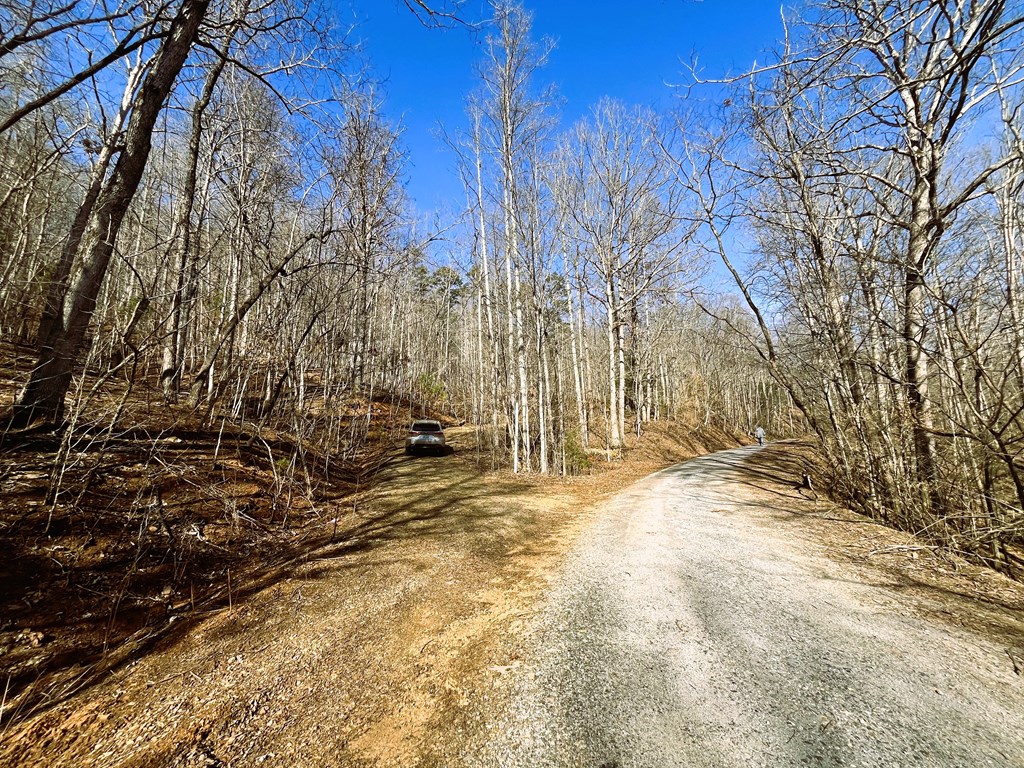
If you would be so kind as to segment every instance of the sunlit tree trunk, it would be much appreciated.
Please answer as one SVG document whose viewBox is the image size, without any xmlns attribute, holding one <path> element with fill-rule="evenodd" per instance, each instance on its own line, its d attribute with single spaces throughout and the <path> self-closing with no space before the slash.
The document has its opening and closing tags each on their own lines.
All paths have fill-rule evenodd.
<svg viewBox="0 0 1024 768">
<path fill-rule="evenodd" d="M 34 421 L 60 421 L 63 417 L 64 402 L 103 280 L 125 215 L 139 185 L 151 150 L 153 129 L 164 104 L 191 49 L 209 5 L 209 0 L 184 0 L 134 98 L 120 153 L 110 175 L 97 195 L 78 247 L 78 267 L 71 278 L 61 305 L 60 317 L 52 317 L 46 327 L 41 328 L 38 361 L 16 403 L 11 418 L 11 426 L 23 426 Z"/>
</svg>

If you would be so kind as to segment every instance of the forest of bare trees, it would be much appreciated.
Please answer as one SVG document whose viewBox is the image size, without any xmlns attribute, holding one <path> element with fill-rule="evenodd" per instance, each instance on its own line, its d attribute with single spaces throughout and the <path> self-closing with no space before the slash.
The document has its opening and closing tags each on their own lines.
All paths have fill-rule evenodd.
<svg viewBox="0 0 1024 768">
<path fill-rule="evenodd" d="M 770 61 L 741 78 L 692 82 L 672 115 L 604 99 L 580 123 L 565 129 L 544 64 L 558 49 L 533 35 L 528 11 L 500 2 L 481 32 L 478 86 L 466 96 L 466 120 L 444 128 L 466 196 L 463 215 L 438 227 L 415 218 L 404 190 L 405 162 L 401 126 L 388 117 L 386 91 L 369 76 L 328 6 L 294 0 L 180 0 L 170 3 L 3 2 L 0 11 L 0 321 L 11 377 L 3 383 L 6 435 L 56 428 L 66 455 L 79 434 L 127 430 L 152 414 L 272 428 L 327 456 L 355 456 L 378 432 L 375 403 L 403 418 L 429 412 L 475 425 L 481 457 L 517 472 L 578 473 L 598 455 L 612 459 L 653 420 L 676 420 L 748 433 L 759 423 L 774 437 L 812 433 L 820 440 L 838 491 L 862 511 L 1011 572 L 1019 567 L 1024 526 L 1024 307 L 1021 300 L 1024 196 L 1024 15 L 1004 0 L 822 0 L 805 8 Z M 424 4 L 409 3 L 430 24 L 448 17 Z"/>
<path fill-rule="evenodd" d="M 832 2 L 822 3 L 787 43 L 774 64 L 743 82 L 734 124 L 723 123 L 693 141 L 683 173 L 720 229 L 741 217 L 756 243 L 757 263 L 738 280 L 761 327 L 760 351 L 821 439 L 842 493 L 871 515 L 973 555 L 1002 570 L 1020 574 L 1020 536 L 1024 506 L 1024 384 L 1021 305 L 1021 140 L 1024 15 L 1018 4 L 1003 2 Z M 729 146 L 732 129 L 743 135 L 744 147 Z M 724 169 L 729 185 L 715 184 Z"/>
</svg>

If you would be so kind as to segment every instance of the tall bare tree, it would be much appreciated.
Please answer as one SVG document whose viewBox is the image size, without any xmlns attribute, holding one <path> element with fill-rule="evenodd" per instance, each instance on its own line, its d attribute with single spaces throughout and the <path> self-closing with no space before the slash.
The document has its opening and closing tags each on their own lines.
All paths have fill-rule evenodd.
<svg viewBox="0 0 1024 768">
<path fill-rule="evenodd" d="M 63 416 L 64 398 L 70 385 L 75 363 L 81 351 L 90 318 L 125 215 L 141 180 L 152 145 L 152 133 L 160 112 L 193 45 L 209 6 L 209 0 L 183 0 L 176 15 L 167 28 L 166 35 L 131 100 L 130 114 L 116 162 L 93 199 L 87 199 L 83 206 L 89 210 L 82 227 L 81 241 L 75 247 L 77 265 L 59 302 L 52 302 L 60 310 L 46 314 L 40 327 L 38 361 L 14 408 L 11 419 L 12 425 L 21 426 L 36 421 L 59 421 Z"/>
</svg>

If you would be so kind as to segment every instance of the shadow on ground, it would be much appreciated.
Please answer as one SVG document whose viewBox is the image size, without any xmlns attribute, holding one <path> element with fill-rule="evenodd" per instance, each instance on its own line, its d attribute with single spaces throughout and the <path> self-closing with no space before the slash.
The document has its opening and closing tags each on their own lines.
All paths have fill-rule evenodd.
<svg viewBox="0 0 1024 768">
<path fill-rule="evenodd" d="M 718 477 L 738 484 L 733 500 L 744 510 L 767 513 L 767 522 L 774 528 L 788 526 L 794 535 L 818 542 L 832 559 L 854 566 L 859 571 L 856 583 L 868 583 L 907 597 L 906 605 L 926 615 L 980 632 L 1012 648 L 1024 648 L 1024 586 L 1000 574 L 967 561 L 908 533 L 898 531 L 835 503 L 823 491 L 804 488 L 803 475 L 810 475 L 812 488 L 825 487 L 819 458 L 809 441 L 790 441 L 771 444 L 763 449 L 745 448 L 739 463 L 728 456 L 701 459 Z"/>
</svg>

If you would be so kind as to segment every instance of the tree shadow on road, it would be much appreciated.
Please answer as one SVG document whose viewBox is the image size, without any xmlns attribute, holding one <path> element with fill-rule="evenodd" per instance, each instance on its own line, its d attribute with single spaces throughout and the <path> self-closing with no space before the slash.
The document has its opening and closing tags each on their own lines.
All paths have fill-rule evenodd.
<svg viewBox="0 0 1024 768">
<path fill-rule="evenodd" d="M 867 584 L 902 597 L 916 611 L 931 618 L 976 631 L 1004 643 L 1019 646 L 1024 635 L 1024 586 L 991 570 L 969 562 L 926 541 L 845 508 L 820 491 L 811 494 L 801 487 L 803 474 L 811 475 L 813 487 L 824 487 L 823 473 L 810 442 L 792 441 L 749 452 L 739 464 L 718 463 L 723 475 L 761 496 L 752 498 L 747 493 L 736 494 L 736 501 L 748 510 L 756 506 L 773 527 L 790 525 L 793 535 L 818 543 L 829 558 L 855 568 L 858 575 L 850 578 L 851 583 Z M 833 573 L 829 578 L 843 580 Z"/>
</svg>

